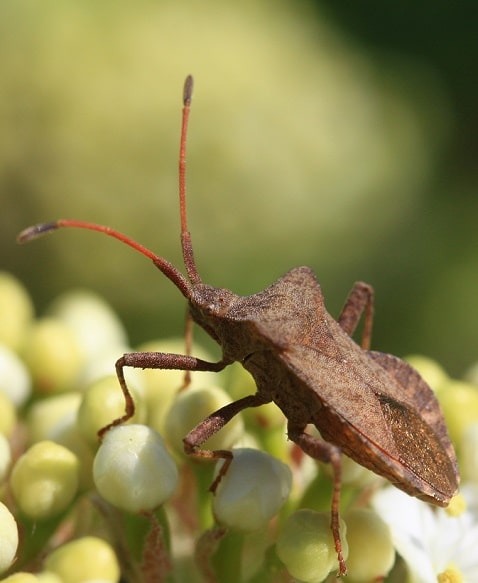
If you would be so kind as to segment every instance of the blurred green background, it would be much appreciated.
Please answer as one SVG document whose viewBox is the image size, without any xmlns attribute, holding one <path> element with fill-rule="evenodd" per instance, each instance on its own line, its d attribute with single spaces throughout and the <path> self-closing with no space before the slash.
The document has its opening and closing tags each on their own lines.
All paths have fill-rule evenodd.
<svg viewBox="0 0 478 583">
<path fill-rule="evenodd" d="M 252 1 L 94 0 L 1 0 L 0 5 L 0 268 L 12 271 L 29 287 L 39 312 L 62 291 L 79 286 L 95 289 L 120 313 L 133 343 L 182 331 L 185 306 L 181 295 L 148 261 L 112 240 L 92 232 L 64 231 L 22 248 L 15 243 L 16 233 L 29 224 L 66 217 L 107 224 L 125 232 L 181 267 L 177 194 L 177 166 L 182 86 L 185 75 L 192 72 L 196 80 L 188 150 L 189 221 L 199 268 L 205 282 L 246 294 L 261 290 L 293 266 L 308 265 L 315 269 L 331 313 L 336 315 L 354 281 L 365 280 L 377 290 L 373 347 L 400 355 L 418 351 L 436 358 L 453 373 L 460 373 L 477 358 L 478 311 L 476 118 L 477 88 L 476 78 L 477 34 L 470 3 L 423 2 L 419 3 L 345 2 Z"/>
</svg>

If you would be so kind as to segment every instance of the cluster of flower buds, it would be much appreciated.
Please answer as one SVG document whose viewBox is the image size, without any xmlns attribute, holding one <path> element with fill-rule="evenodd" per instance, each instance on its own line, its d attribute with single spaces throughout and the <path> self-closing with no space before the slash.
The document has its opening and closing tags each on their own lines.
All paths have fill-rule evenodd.
<svg viewBox="0 0 478 583">
<path fill-rule="evenodd" d="M 99 440 L 98 431 L 124 414 L 125 401 L 114 372 L 115 360 L 130 349 L 124 328 L 112 309 L 92 292 L 70 292 L 55 300 L 42 317 L 35 317 L 32 301 L 21 283 L 8 273 L 0 273 L 0 578 L 9 583 L 79 583 L 89 581 L 183 581 L 274 582 L 293 577 L 300 582 L 315 583 L 334 577 L 338 569 L 337 554 L 330 527 L 331 469 L 310 459 L 286 438 L 286 421 L 277 406 L 269 405 L 244 411 L 203 444 L 207 450 L 233 450 L 233 460 L 212 494 L 207 490 L 221 471 L 223 459 L 213 463 L 184 455 L 182 438 L 213 411 L 256 390 L 251 378 L 242 367 L 234 365 L 219 373 L 195 373 L 185 389 L 183 371 L 125 370 L 126 380 L 135 404 L 134 418 L 111 428 Z M 467 528 L 465 550 L 478 544 L 478 397 L 476 368 L 465 381 L 451 380 L 435 362 L 416 357 L 410 359 L 436 391 L 459 457 L 469 509 L 454 519 L 396 491 L 375 475 L 344 457 L 342 465 L 342 502 L 340 530 L 350 583 L 377 581 L 405 568 L 413 575 L 429 558 L 432 577 L 465 577 L 477 563 L 454 554 L 434 560 L 431 551 L 417 562 L 416 537 L 407 537 L 407 515 L 416 528 L 417 505 L 439 521 L 450 521 L 441 536 Z M 134 350 L 184 353 L 182 339 L 147 341 Z M 194 355 L 212 360 L 201 346 L 193 346 Z"/>
</svg>

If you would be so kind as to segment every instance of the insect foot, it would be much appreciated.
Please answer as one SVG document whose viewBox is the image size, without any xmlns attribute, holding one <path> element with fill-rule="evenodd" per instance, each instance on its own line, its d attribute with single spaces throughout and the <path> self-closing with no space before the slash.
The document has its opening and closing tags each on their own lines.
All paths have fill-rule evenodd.
<svg viewBox="0 0 478 583">
<path fill-rule="evenodd" d="M 110 428 L 132 419 L 136 407 L 124 377 L 124 367 L 183 370 L 187 376 L 194 371 L 219 372 L 237 360 L 252 375 L 258 391 L 217 409 L 183 438 L 185 451 L 195 457 L 225 461 L 211 488 L 214 492 L 230 466 L 233 457 L 230 451 L 202 449 L 204 443 L 244 409 L 274 402 L 283 412 L 288 422 L 288 436 L 307 454 L 317 460 L 331 464 L 333 471 L 333 488 L 331 508 L 331 528 L 340 574 L 345 574 L 345 545 L 340 532 L 339 502 L 341 487 L 341 452 L 361 465 L 382 476 L 407 493 L 439 506 L 446 506 L 458 488 L 459 478 L 456 458 L 437 399 L 431 389 L 413 368 L 395 356 L 370 350 L 374 296 L 372 286 L 359 282 L 354 285 L 337 320 L 327 312 L 319 283 L 309 267 L 294 268 L 262 291 L 248 296 L 240 296 L 227 289 L 209 286 L 202 282 L 194 257 L 192 241 L 187 225 L 186 198 L 186 140 L 193 85 L 190 75 L 184 85 L 182 123 L 179 158 L 179 203 L 181 227 L 181 244 L 185 274 L 163 257 L 109 227 L 70 219 L 63 219 L 30 227 L 18 235 L 19 242 L 26 242 L 61 228 L 78 228 L 96 231 L 117 239 L 147 257 L 176 287 L 187 302 L 186 347 L 192 346 L 192 322 L 201 327 L 220 347 L 223 356 L 216 362 L 195 358 L 187 347 L 186 354 L 159 352 L 135 352 L 123 355 L 116 363 L 117 376 L 126 403 L 124 415 L 105 426 L 99 433 L 102 437 Z M 363 333 L 359 343 L 351 339 L 363 315 Z M 313 437 L 306 432 L 307 425 L 315 425 L 322 438 Z"/>
</svg>

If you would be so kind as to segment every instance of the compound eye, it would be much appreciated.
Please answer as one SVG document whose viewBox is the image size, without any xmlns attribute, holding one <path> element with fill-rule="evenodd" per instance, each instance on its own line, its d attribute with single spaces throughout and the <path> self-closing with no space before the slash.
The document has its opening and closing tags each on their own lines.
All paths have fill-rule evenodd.
<svg viewBox="0 0 478 583">
<path fill-rule="evenodd" d="M 215 300 L 207 305 L 207 310 L 211 313 L 221 316 L 226 313 L 230 305 L 230 297 L 225 294 L 215 296 Z"/>
</svg>

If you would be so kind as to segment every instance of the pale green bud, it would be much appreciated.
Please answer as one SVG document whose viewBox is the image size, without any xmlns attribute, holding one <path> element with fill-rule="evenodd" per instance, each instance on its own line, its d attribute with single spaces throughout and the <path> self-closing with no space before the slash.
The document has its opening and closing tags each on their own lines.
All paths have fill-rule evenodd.
<svg viewBox="0 0 478 583">
<path fill-rule="evenodd" d="M 324 580 L 332 570 L 338 570 L 338 560 L 330 525 L 330 514 L 321 513 L 305 509 L 301 509 L 290 515 L 284 524 L 276 544 L 276 551 L 279 558 L 285 565 L 292 576 L 306 583 L 318 583 Z M 343 557 L 347 560 L 348 548 L 345 536 L 346 529 L 344 521 L 340 520 L 340 527 Z"/>
<path fill-rule="evenodd" d="M 117 558 L 111 546 L 105 541 L 99 538 L 91 536 L 85 536 L 62 545 L 53 551 L 45 560 L 46 569 L 58 575 L 63 583 L 81 583 L 99 581 L 103 583 L 117 583 L 120 578 L 120 570 Z"/>
<path fill-rule="evenodd" d="M 392 568 L 395 558 L 395 552 L 389 527 L 376 512 L 366 509 L 355 509 L 348 512 L 345 517 L 347 525 L 347 537 L 349 552 L 347 561 L 348 579 L 352 583 L 366 583 L 383 580 Z"/>
<path fill-rule="evenodd" d="M 14 517 L 6 506 L 0 501 L 0 573 L 2 573 L 10 567 L 14 560 L 17 552 L 19 539 L 18 536 L 18 528 Z"/>
<path fill-rule="evenodd" d="M 220 481 L 213 499 L 213 511 L 218 522 L 229 527 L 244 531 L 255 530 L 265 526 L 270 519 L 278 512 L 289 496 L 292 483 L 292 474 L 288 466 L 266 453 L 258 450 L 245 448 L 232 450 L 233 459 L 226 473 Z M 215 475 L 217 475 L 224 462 L 222 459 L 217 465 Z"/>
<path fill-rule="evenodd" d="M 5 345 L 0 344 L 0 391 L 6 395 L 16 407 L 21 407 L 30 396 L 31 392 L 31 379 L 29 371 L 21 359 L 9 348 Z"/>
<path fill-rule="evenodd" d="M 77 457 L 70 451 L 64 447 L 50 441 L 42 441 L 32 446 L 18 459 L 13 468 L 10 481 L 12 492 L 21 511 L 31 518 L 36 519 L 48 518 L 66 509 L 73 500 L 76 494 L 78 486 L 78 471 L 79 463 Z"/>
<path fill-rule="evenodd" d="M 14 350 L 19 350 L 23 342 L 26 333 L 34 314 L 34 310 L 32 302 L 26 288 L 12 274 L 5 272 L 0 272 L 0 343 L 4 344 Z"/>
<path fill-rule="evenodd" d="M 183 439 L 194 427 L 212 413 L 231 402 L 230 398 L 224 390 L 216 387 L 209 387 L 200 389 L 195 388 L 182 391 L 178 394 L 171 407 L 165 422 L 165 431 L 168 441 L 177 453 L 184 454 Z M 243 434 L 243 423 L 240 416 L 236 415 L 219 431 L 205 442 L 201 447 L 212 450 L 229 450 Z"/>
<path fill-rule="evenodd" d="M 94 459 L 93 468 L 93 478 L 98 491 L 105 500 L 122 509 L 134 513 L 155 509 L 171 496 L 177 485 L 178 473 L 176 466 L 160 435 L 148 426 L 133 424 L 114 427 L 106 433 Z"/>
<path fill-rule="evenodd" d="M 78 411 L 78 425 L 80 432 L 88 443 L 93 447 L 97 447 L 99 443 L 98 431 L 124 415 L 125 411 L 125 399 L 116 376 L 109 376 L 98 380 L 88 387 L 84 393 L 82 401 Z M 138 393 L 132 385 L 129 389 L 135 404 L 135 413 L 128 423 L 140 423 L 144 421 L 146 414 L 143 401 L 139 398 Z"/>
<path fill-rule="evenodd" d="M 44 394 L 50 394 L 73 389 L 76 385 L 81 368 L 84 362 L 81 351 L 76 338 L 68 326 L 60 320 L 51 318 L 43 318 L 35 322 L 31 328 L 23 346 L 23 354 L 25 362 L 30 371 L 33 379 L 35 391 Z"/>
</svg>

